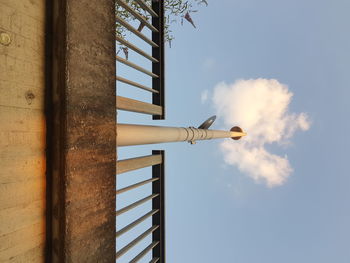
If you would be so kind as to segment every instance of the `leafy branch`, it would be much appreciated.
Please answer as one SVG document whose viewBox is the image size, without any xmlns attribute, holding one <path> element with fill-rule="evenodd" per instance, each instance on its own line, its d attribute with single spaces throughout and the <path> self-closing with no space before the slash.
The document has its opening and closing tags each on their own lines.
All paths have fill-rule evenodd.
<svg viewBox="0 0 350 263">
<path fill-rule="evenodd" d="M 164 30 L 165 36 L 165 40 L 171 47 L 171 41 L 175 39 L 172 29 L 172 25 L 181 22 L 181 26 L 185 20 L 192 24 L 193 27 L 196 28 L 194 21 L 192 19 L 191 14 L 197 12 L 199 7 L 204 6 L 208 6 L 208 2 L 205 0 L 164 0 L 165 17 Z M 120 5 L 116 4 L 115 8 L 117 16 L 129 23 L 137 19 L 132 15 Z M 131 0 L 124 0 L 127 4 L 131 6 L 136 12 L 150 22 L 151 18 L 149 13 L 142 9 L 135 1 Z M 119 37 L 126 38 L 127 29 L 120 25 L 121 24 L 116 23 L 116 33 Z M 127 58 L 127 48 L 123 47 L 119 48 L 124 52 Z M 145 3 L 150 6 L 152 4 L 152 0 L 145 0 Z M 140 23 L 138 30 L 141 31 L 144 25 Z"/>
</svg>

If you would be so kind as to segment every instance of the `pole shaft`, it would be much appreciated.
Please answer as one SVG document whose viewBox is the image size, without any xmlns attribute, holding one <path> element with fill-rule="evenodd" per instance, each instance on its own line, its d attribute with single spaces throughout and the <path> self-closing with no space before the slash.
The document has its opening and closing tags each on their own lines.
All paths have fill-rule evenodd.
<svg viewBox="0 0 350 263">
<path fill-rule="evenodd" d="M 198 129 L 190 127 L 190 128 L 169 127 L 157 126 L 140 125 L 128 124 L 117 124 L 117 146 L 123 146 L 138 145 L 170 142 L 187 141 L 207 140 L 219 138 L 232 138 L 232 132 L 228 131 L 214 130 Z"/>
</svg>

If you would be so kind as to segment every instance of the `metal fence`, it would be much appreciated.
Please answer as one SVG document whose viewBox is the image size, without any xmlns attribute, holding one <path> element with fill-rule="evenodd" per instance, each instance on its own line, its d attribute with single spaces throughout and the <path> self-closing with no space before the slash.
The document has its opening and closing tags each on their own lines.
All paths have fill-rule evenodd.
<svg viewBox="0 0 350 263">
<path fill-rule="evenodd" d="M 151 22 L 137 12 L 127 3 L 123 0 L 116 0 L 116 4 L 120 6 L 143 25 L 152 31 L 151 39 L 146 35 L 116 14 L 116 23 L 122 26 L 141 39 L 146 43 L 152 47 L 152 54 L 148 54 L 148 53 L 122 37 L 116 36 L 117 41 L 132 51 L 151 61 L 152 65 L 152 69 L 151 71 L 117 55 L 116 58 L 117 62 L 121 63 L 127 66 L 145 74 L 152 78 L 152 87 L 147 87 L 147 86 L 129 79 L 124 76 L 117 76 L 116 78 L 118 82 L 122 82 L 129 85 L 152 93 L 152 103 L 148 103 L 119 96 L 117 96 L 117 109 L 153 115 L 153 119 L 165 119 L 164 83 L 164 2 L 152 0 L 152 6 L 147 5 L 143 0 L 134 0 L 142 9 L 149 13 L 152 18 Z"/>
<path fill-rule="evenodd" d="M 131 4 L 132 1 L 116 0 L 116 4 L 123 8 L 123 10 L 133 16 L 143 26 L 148 28 L 152 32 L 150 37 L 116 14 L 116 23 L 122 26 L 135 36 L 142 40 L 151 47 L 152 53 L 151 55 L 134 44 L 122 37 L 116 35 L 116 41 L 132 52 L 135 52 L 153 63 L 150 70 L 138 64 L 120 56 L 116 55 L 116 59 L 117 63 L 121 63 L 133 70 L 136 70 L 152 78 L 152 85 L 148 86 L 133 80 L 131 76 L 116 76 L 117 81 L 126 84 L 131 87 L 143 90 L 152 93 L 152 103 L 142 101 L 120 96 L 117 96 L 117 109 L 127 111 L 152 115 L 153 119 L 165 119 L 164 91 L 164 5 L 163 1 L 152 0 L 152 6 L 142 0 L 133 0 L 133 3 L 138 5 L 142 9 L 149 14 L 150 20 L 135 10 Z M 137 219 L 129 223 L 122 228 L 117 230 L 116 237 L 117 239 L 128 233 L 147 220 L 151 219 L 151 226 L 131 241 L 122 247 L 118 247 L 118 241 L 117 243 L 116 260 L 120 259 L 125 255 L 133 250 L 137 244 L 141 244 L 144 239 L 151 237 L 151 242 L 143 248 L 138 250 L 136 255 L 128 262 L 137 262 L 145 259 L 145 255 L 151 255 L 151 262 L 165 263 L 165 239 L 164 174 L 164 151 L 152 151 L 152 155 L 145 156 L 117 161 L 117 177 L 121 176 L 121 174 L 146 167 L 152 167 L 152 176 L 148 179 L 132 184 L 116 190 L 117 200 L 120 195 L 127 192 L 138 189 L 143 186 L 151 184 L 151 193 L 135 202 L 127 205 L 121 208 L 116 211 L 117 222 L 119 217 L 144 204 L 151 201 L 151 209 L 145 213 L 139 215 Z"/>
<path fill-rule="evenodd" d="M 152 226 L 134 239 L 122 248 L 117 250 L 116 259 L 118 259 L 134 247 L 138 243 L 152 233 L 152 242 L 129 262 L 136 262 L 152 250 L 152 262 L 165 262 L 165 204 L 164 181 L 164 151 L 153 151 L 152 155 L 146 156 L 123 160 L 117 162 L 117 174 L 119 175 L 126 172 L 150 166 L 152 166 L 152 178 L 128 186 L 117 190 L 117 196 L 128 191 L 132 190 L 147 184 L 152 184 L 152 194 L 145 197 L 116 211 L 116 215 L 117 217 L 143 204 L 148 201 L 152 201 L 152 209 L 121 229 L 117 231 L 116 236 L 117 238 L 126 233 L 152 216 Z"/>
</svg>

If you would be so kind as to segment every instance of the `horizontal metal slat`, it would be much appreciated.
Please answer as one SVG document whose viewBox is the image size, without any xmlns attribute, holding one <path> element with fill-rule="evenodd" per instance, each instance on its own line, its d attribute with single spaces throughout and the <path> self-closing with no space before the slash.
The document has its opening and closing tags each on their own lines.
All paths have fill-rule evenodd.
<svg viewBox="0 0 350 263">
<path fill-rule="evenodd" d="M 145 220 L 151 216 L 159 212 L 158 208 L 153 210 L 147 213 L 138 219 L 129 224 L 120 230 L 116 232 L 116 237 L 118 237 L 125 233 Z"/>
<path fill-rule="evenodd" d="M 118 56 L 116 56 L 116 59 L 117 61 L 122 63 L 137 70 L 150 76 L 154 78 L 158 78 L 159 76 L 147 70 L 142 67 L 123 58 Z"/>
<path fill-rule="evenodd" d="M 155 115 L 161 115 L 162 113 L 162 107 L 160 106 L 148 103 L 119 96 L 118 95 L 116 99 L 117 109 L 128 111 L 141 113 Z"/>
<path fill-rule="evenodd" d="M 152 61 L 153 62 L 158 62 L 158 60 L 153 57 L 137 47 L 131 43 L 127 41 L 121 37 L 120 36 L 116 36 L 116 40 L 122 44 L 128 47 L 133 50 L 139 54 Z"/>
<path fill-rule="evenodd" d="M 145 180 L 141 182 L 137 183 L 134 184 L 116 191 L 116 193 L 117 195 L 139 187 L 152 182 L 159 180 L 158 178 L 153 178 L 151 179 Z"/>
<path fill-rule="evenodd" d="M 147 27 L 154 32 L 158 32 L 157 28 L 156 28 L 147 21 L 144 17 L 139 14 L 131 7 L 124 1 L 122 0 L 116 0 L 116 2 L 126 10 L 129 12 L 142 23 Z"/>
<path fill-rule="evenodd" d="M 122 160 L 117 161 L 117 174 L 125 173 L 126 172 L 135 170 L 150 166 L 156 165 L 162 163 L 162 155 L 158 154 L 156 155 L 151 155 L 133 158 Z"/>
<path fill-rule="evenodd" d="M 140 38 L 146 42 L 153 47 L 160 47 L 157 44 L 150 39 L 148 38 L 143 34 L 136 29 L 127 22 L 118 16 L 116 16 L 116 21 L 123 26 Z"/>
<path fill-rule="evenodd" d="M 143 85 L 132 81 L 119 76 L 116 76 L 116 80 L 132 86 L 148 91 L 154 93 L 159 93 L 159 91 L 153 89 L 145 86 Z"/>
<path fill-rule="evenodd" d="M 155 263 L 159 261 L 159 258 L 154 258 L 149 262 L 151 263 Z"/>
<path fill-rule="evenodd" d="M 130 261 L 130 263 L 135 263 L 137 262 L 149 252 L 155 247 L 159 244 L 159 241 L 155 241 L 153 242 L 138 254 L 135 258 Z"/>
<path fill-rule="evenodd" d="M 158 194 L 153 194 L 151 195 L 146 197 L 127 206 L 117 211 L 116 212 L 116 216 L 118 216 L 138 206 L 150 200 L 151 200 L 156 197 L 160 195 Z"/>
<path fill-rule="evenodd" d="M 120 250 L 116 253 L 116 259 L 117 259 L 123 255 L 129 250 L 142 240 L 148 235 L 155 231 L 159 226 L 155 225 L 157 226 L 153 226 L 147 230 L 142 234 L 136 238 L 127 245 L 125 246 Z"/>
<path fill-rule="evenodd" d="M 157 13 L 149 6 L 142 0 L 135 0 L 139 5 L 139 6 L 150 14 L 154 17 L 158 17 Z"/>
</svg>

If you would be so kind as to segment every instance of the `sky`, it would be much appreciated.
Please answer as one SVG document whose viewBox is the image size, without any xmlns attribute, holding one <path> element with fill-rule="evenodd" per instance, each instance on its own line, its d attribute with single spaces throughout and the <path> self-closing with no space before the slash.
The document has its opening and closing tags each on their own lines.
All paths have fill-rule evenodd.
<svg viewBox="0 0 350 263">
<path fill-rule="evenodd" d="M 171 47 L 166 49 L 166 121 L 152 121 L 150 116 L 139 115 L 118 111 L 118 122 L 174 126 L 196 126 L 215 113 L 218 117 L 212 128 L 225 129 L 238 125 L 248 132 L 247 137 L 238 142 L 230 140 L 202 141 L 194 145 L 183 142 L 158 145 L 125 147 L 118 149 L 118 158 L 122 159 L 151 153 L 151 149 L 164 149 L 166 153 L 166 244 L 167 263 L 210 263 L 214 262 L 233 263 L 282 263 L 308 262 L 327 263 L 331 262 L 350 263 L 350 174 L 348 170 L 350 141 L 348 137 L 350 130 L 349 114 L 350 38 L 349 30 L 350 22 L 350 2 L 346 0 L 325 1 L 235 0 L 210 1 L 208 7 L 204 7 L 192 16 L 197 28 L 193 28 L 189 23 L 173 26 L 175 38 Z M 151 172 L 149 168 L 118 176 L 118 187 L 147 178 Z M 147 100 L 151 97 L 143 91 L 130 91 L 126 86 L 118 85 L 118 94 Z M 130 198 L 141 199 L 147 188 L 117 198 L 117 208 L 129 203 Z M 116 220 L 120 227 L 130 219 L 129 215 Z M 117 248 L 132 239 L 132 234 L 123 240 L 117 240 Z M 118 64 L 118 75 L 130 74 Z M 135 74 L 132 79 L 148 82 L 143 77 Z M 146 206 L 134 211 L 134 216 L 150 207 Z"/>
</svg>

